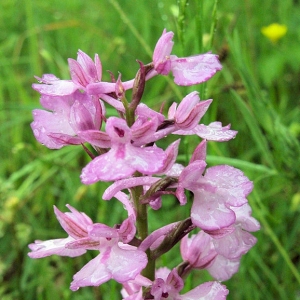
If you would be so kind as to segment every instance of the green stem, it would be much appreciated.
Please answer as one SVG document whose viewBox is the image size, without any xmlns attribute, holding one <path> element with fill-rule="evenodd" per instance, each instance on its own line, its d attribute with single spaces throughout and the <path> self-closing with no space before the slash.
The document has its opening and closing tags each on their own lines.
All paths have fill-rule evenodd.
<svg viewBox="0 0 300 300">
<path fill-rule="evenodd" d="M 143 189 L 142 186 L 138 186 L 131 189 L 131 192 L 136 210 L 137 215 L 136 224 L 137 232 L 137 236 L 140 240 L 144 240 L 148 235 L 148 222 L 147 205 L 145 204 L 141 204 L 140 202 L 140 198 L 143 193 Z M 149 248 L 146 252 L 148 259 L 148 263 L 146 267 L 142 272 L 142 275 L 150 279 L 150 280 L 154 280 L 155 268 L 155 260 L 151 259 L 150 258 L 150 250 Z M 139 175 L 138 173 L 134 175 Z"/>
</svg>

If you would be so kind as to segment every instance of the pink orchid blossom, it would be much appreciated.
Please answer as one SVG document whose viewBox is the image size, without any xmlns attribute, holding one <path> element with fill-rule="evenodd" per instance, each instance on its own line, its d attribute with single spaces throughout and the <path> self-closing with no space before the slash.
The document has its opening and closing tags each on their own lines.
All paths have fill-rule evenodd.
<svg viewBox="0 0 300 300">
<path fill-rule="evenodd" d="M 100 82 L 102 78 L 102 66 L 98 54 L 95 54 L 94 62 L 87 54 L 80 50 L 78 52 L 77 60 L 69 58 L 68 60 L 71 77 L 73 82 L 80 88 L 84 88 L 90 83 L 96 82 Z"/>
<path fill-rule="evenodd" d="M 81 179 L 84 184 L 91 184 L 98 181 L 110 181 L 117 180 L 128 177 L 136 171 L 138 171 L 144 174 L 149 175 L 158 172 L 163 165 L 165 157 L 164 151 L 156 146 L 144 147 L 136 147 L 131 144 L 132 131 L 126 124 L 125 120 L 114 117 L 110 117 L 107 121 L 106 128 L 106 133 L 110 136 L 112 145 L 110 151 L 97 157 L 82 170 Z"/>
<path fill-rule="evenodd" d="M 149 299 L 160 300 L 225 300 L 229 292 L 224 285 L 213 281 L 204 283 L 184 294 L 179 294 L 184 285 L 183 280 L 178 274 L 176 269 L 170 270 L 166 266 L 155 271 L 155 279 L 153 283 L 142 277 L 136 280 L 133 280 L 123 284 L 123 288 L 121 292 L 124 300 L 143 300 L 142 286 L 151 287 L 146 297 L 152 297 Z"/>
<path fill-rule="evenodd" d="M 130 280 L 122 284 L 122 288 L 121 293 L 123 300 L 143 300 L 142 292 L 142 287 L 147 287 L 151 286 L 152 282 L 152 281 L 145 277 L 141 275 L 137 275 L 134 280 Z"/>
<path fill-rule="evenodd" d="M 172 71 L 174 78 L 175 83 L 182 86 L 188 86 L 200 83 L 206 81 L 212 77 L 216 72 L 222 69 L 222 67 L 218 60 L 217 56 L 210 53 L 200 55 L 192 56 L 185 58 L 179 58 L 176 56 L 171 54 L 174 42 L 172 41 L 174 33 L 172 32 L 167 32 L 164 30 L 154 49 L 153 59 L 154 68 L 158 74 L 167 75 L 171 71 Z"/>
<path fill-rule="evenodd" d="M 225 286 L 217 282 L 207 282 L 198 286 L 195 288 L 184 294 L 179 294 L 183 287 L 183 281 L 181 277 L 180 278 L 175 268 L 171 272 L 166 268 L 162 268 L 156 271 L 156 278 L 152 286 L 151 290 L 151 294 L 155 300 L 171 299 L 174 300 L 225 300 L 228 293 L 228 291 Z"/>
<path fill-rule="evenodd" d="M 78 132 L 93 129 L 98 129 L 101 125 L 103 107 L 102 109 L 100 102 L 92 97 L 78 91 L 73 92 L 75 93 L 65 96 L 52 96 L 42 95 L 40 101 L 44 108 L 51 111 L 37 109 L 33 111 L 34 120 L 31 124 L 31 127 L 36 138 L 39 142 L 51 149 L 58 149 L 66 145 L 74 144 L 74 145 L 83 143 L 85 140 L 78 136 Z"/>
<path fill-rule="evenodd" d="M 34 244 L 30 244 L 29 248 L 33 251 L 28 254 L 30 258 L 40 258 L 56 254 L 62 256 L 68 256 L 72 257 L 81 255 L 85 253 L 87 249 L 70 249 L 65 246 L 77 240 L 84 239 L 88 236 L 88 227 L 93 224 L 92 220 L 86 215 L 82 212 L 78 212 L 75 208 L 67 204 L 67 206 L 71 212 L 62 213 L 61 211 L 54 206 L 54 211 L 57 218 L 64 230 L 68 233 L 68 237 L 63 239 L 58 239 L 45 241 L 41 241 L 37 240 Z"/>
<path fill-rule="evenodd" d="M 223 253 L 227 251 L 226 247 L 231 246 L 223 244 L 224 249 L 216 248 L 215 245 L 215 240 L 208 234 L 201 230 L 200 232 L 190 237 L 185 236 L 182 240 L 180 246 L 182 258 L 189 263 L 182 272 L 183 272 L 183 275 L 187 274 L 193 269 L 205 269 L 217 280 L 223 281 L 229 279 L 238 271 L 240 263 L 241 255 L 234 258 L 230 258 L 226 257 L 219 253 L 219 252 Z M 235 249 L 240 252 L 243 247 L 239 248 L 240 243 Z"/>
<path fill-rule="evenodd" d="M 199 233 L 190 237 L 184 236 L 181 242 L 180 247 L 181 255 L 184 260 L 189 262 L 191 268 L 195 268 L 200 269 L 206 268 L 214 259 L 217 255 L 213 242 L 213 240 L 209 235 L 202 231 L 199 232 Z"/>
<path fill-rule="evenodd" d="M 204 230 L 211 231 L 227 227 L 235 223 L 236 219 L 236 213 L 229 207 L 233 206 L 236 207 L 247 203 L 246 196 L 251 192 L 253 185 L 251 181 L 238 169 L 225 165 L 208 168 L 204 176 L 202 174 L 206 165 L 201 161 L 194 161 L 184 169 L 179 178 L 178 189 L 177 194 L 182 194 L 182 189 L 184 188 L 194 192 L 194 199 L 191 211 L 192 222 L 197 226 Z"/>
<path fill-rule="evenodd" d="M 131 213 L 128 219 L 125 220 L 118 229 L 109 227 L 103 224 L 93 223 L 91 219 L 83 213 L 81 213 L 71 206 L 67 205 L 71 212 L 63 213 L 54 206 L 55 214 L 64 230 L 69 234 L 68 238 L 45 241 L 37 241 L 28 247 L 33 251 L 28 254 L 31 258 L 40 258 L 52 255 L 68 256 L 72 257 L 81 255 L 85 253 L 87 249 L 100 251 L 99 255 L 93 259 L 74 275 L 71 285 L 71 290 L 77 290 L 81 287 L 86 286 L 97 286 L 111 279 L 113 279 L 121 283 L 134 279 L 147 264 L 147 257 L 145 253 L 133 246 L 123 243 L 131 241 L 136 232 L 134 223 L 135 219 L 135 215 Z M 123 197 L 120 193 L 118 196 Z"/>
<path fill-rule="evenodd" d="M 88 233 L 99 240 L 99 248 L 100 254 L 89 262 L 78 272 L 73 276 L 73 280 L 71 284 L 71 290 L 76 291 L 81 287 L 90 286 L 97 286 L 111 279 L 113 279 L 120 283 L 124 283 L 135 278 L 145 267 L 147 264 L 147 257 L 145 253 L 132 246 L 118 242 L 118 238 L 111 238 L 109 239 L 101 237 L 102 233 L 97 233 L 98 228 L 94 228 Z"/>
<path fill-rule="evenodd" d="M 212 99 L 200 102 L 199 93 L 197 92 L 193 92 L 184 97 L 178 106 L 175 102 L 170 108 L 168 114 L 168 119 L 175 119 L 175 125 L 178 130 L 190 130 L 196 127 L 212 102 Z"/>
</svg>

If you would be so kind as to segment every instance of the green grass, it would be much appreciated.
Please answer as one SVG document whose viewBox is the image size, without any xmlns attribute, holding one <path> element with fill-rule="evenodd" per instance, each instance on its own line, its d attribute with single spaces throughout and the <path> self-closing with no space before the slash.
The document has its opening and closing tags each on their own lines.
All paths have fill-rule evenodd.
<svg viewBox="0 0 300 300">
<path fill-rule="evenodd" d="M 299 2 L 290 0 L 217 1 L 187 1 L 130 1 L 112 0 L 66 1 L 2 0 L 0 6 L 0 18 L 2 22 L 0 33 L 0 182 L 0 298 L 4 300 L 17 299 L 27 300 L 40 299 L 120 299 L 119 285 L 111 281 L 98 288 L 83 288 L 74 293 L 68 290 L 72 277 L 95 253 L 76 258 L 51 257 L 37 260 L 29 259 L 27 245 L 37 239 L 47 239 L 65 236 L 53 214 L 53 204 L 65 211 L 64 205 L 69 203 L 89 215 L 95 221 L 113 225 L 121 221 L 124 216 L 123 207 L 115 200 L 101 202 L 101 195 L 108 185 L 102 183 L 83 187 L 79 180 L 80 170 L 89 160 L 79 147 L 67 147 L 58 151 L 49 150 L 36 142 L 29 125 L 32 120 L 31 111 L 39 106 L 39 95 L 30 88 L 35 75 L 40 76 L 44 73 L 52 73 L 61 78 L 69 78 L 67 58 L 76 58 L 78 48 L 92 56 L 98 52 L 105 70 L 122 73 L 122 80 L 131 79 L 138 69 L 136 58 L 146 63 L 151 61 L 151 53 L 164 27 L 175 32 L 174 52 L 179 56 L 187 56 L 211 50 L 221 55 L 224 68 L 206 84 L 185 88 L 175 86 L 170 78 L 154 78 L 146 86 L 144 101 L 153 108 L 158 108 L 162 102 L 180 101 L 185 94 L 193 90 L 199 90 L 202 99 L 213 97 L 214 101 L 203 121 L 207 124 L 215 120 L 233 124 L 232 128 L 239 131 L 237 138 L 227 143 L 209 143 L 207 164 L 228 164 L 242 169 L 254 183 L 255 188 L 249 199 L 254 215 L 261 223 L 262 229 L 255 234 L 259 242 L 242 260 L 240 271 L 225 283 L 231 292 L 227 299 L 271 300 L 276 299 L 300 299 L 300 187 L 300 95 L 300 55 Z M 165 202 L 161 211 L 149 214 L 155 221 L 153 228 L 186 214 L 186 208 L 179 207 L 173 201 Z M 261 28 L 275 22 L 285 24 L 289 31 L 277 44 L 273 44 L 260 33 Z M 174 250 L 160 261 L 172 268 L 181 260 Z M 206 273 L 195 272 L 186 284 L 192 286 L 209 277 Z M 200 141 L 195 138 L 186 140 L 186 148 L 191 151 Z M 104 71 L 104 80 L 109 80 L 109 74 Z"/>
</svg>

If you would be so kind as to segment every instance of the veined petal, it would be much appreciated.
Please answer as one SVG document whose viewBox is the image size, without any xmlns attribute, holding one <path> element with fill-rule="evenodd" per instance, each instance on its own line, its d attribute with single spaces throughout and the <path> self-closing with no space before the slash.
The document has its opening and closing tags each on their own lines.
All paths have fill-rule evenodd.
<svg viewBox="0 0 300 300">
<path fill-rule="evenodd" d="M 76 210 L 76 209 L 69 205 L 68 204 L 68 208 L 72 211 L 64 213 L 54 206 L 54 211 L 57 218 L 60 224 L 65 231 L 71 236 L 76 239 L 88 236 L 87 227 L 93 224 L 92 220 L 85 214 Z"/>
<path fill-rule="evenodd" d="M 181 296 L 180 300 L 225 300 L 229 292 L 226 287 L 218 282 L 207 282 L 200 285 L 188 292 Z"/>
<path fill-rule="evenodd" d="M 76 134 L 69 124 L 68 119 L 59 114 L 37 109 L 38 110 L 33 110 L 34 121 L 30 124 L 36 139 L 42 144 L 46 146 L 51 149 L 58 149 L 62 147 L 66 143 L 60 142 L 58 140 L 51 138 L 50 134 L 55 133 L 59 133 L 66 134 L 72 136 Z"/>
<path fill-rule="evenodd" d="M 155 70 L 159 73 L 163 75 L 167 75 L 170 72 L 171 68 L 170 54 L 172 50 L 174 42 L 172 41 L 174 34 L 173 32 L 166 32 L 166 30 L 164 30 L 162 35 L 158 41 L 155 47 L 153 54 L 153 61 Z"/>
<path fill-rule="evenodd" d="M 64 246 L 68 243 L 69 243 L 76 240 L 75 239 L 69 236 L 68 238 L 60 239 L 55 239 L 44 241 L 38 241 L 40 240 L 35 241 L 35 243 L 30 244 L 29 247 L 32 251 L 27 254 L 31 258 L 41 258 L 46 257 L 52 255 L 66 256 L 73 257 L 79 256 L 87 252 L 86 251 L 85 249 L 68 249 Z"/>
<path fill-rule="evenodd" d="M 246 177 L 242 171 L 233 167 L 226 165 L 221 165 L 208 168 L 205 174 L 204 178 L 211 183 L 211 185 L 217 188 L 219 193 L 223 195 L 223 202 L 231 206 L 239 206 L 243 205 L 248 202 L 246 198 L 253 188 L 253 183 Z"/>
<path fill-rule="evenodd" d="M 128 155 L 128 163 L 133 166 L 136 170 L 144 174 L 149 175 L 157 173 L 162 167 L 166 156 L 163 150 L 159 148 L 154 146 L 152 147 L 148 147 L 140 148 L 131 146 Z"/>
<path fill-rule="evenodd" d="M 110 271 L 112 275 L 112 278 L 118 282 L 122 283 L 135 278 L 146 266 L 148 261 L 147 256 L 144 252 L 137 249 L 136 247 L 125 244 L 119 243 L 119 245 L 112 248 L 111 254 L 107 263 L 107 267 Z"/>
<path fill-rule="evenodd" d="M 208 271 L 216 280 L 223 281 L 230 279 L 234 273 L 235 274 L 238 271 L 240 263 L 240 259 L 230 259 L 226 258 L 221 255 L 217 255 L 212 264 L 211 264 L 206 268 Z"/>
<path fill-rule="evenodd" d="M 110 151 L 93 159 L 82 171 L 80 178 L 81 178 L 82 183 L 87 184 L 91 184 L 101 180 L 102 181 L 112 181 L 122 179 L 127 177 L 133 174 L 136 170 L 130 165 L 124 163 L 124 157 L 118 157 L 117 153 L 121 152 L 116 149 L 111 149 Z"/>
<path fill-rule="evenodd" d="M 222 195 L 216 193 L 212 193 L 201 190 L 200 192 L 196 191 L 194 193 L 194 199 L 193 204 L 191 210 L 191 216 L 193 224 L 204 230 L 217 230 L 231 225 L 235 222 L 236 218 L 235 214 L 232 210 L 225 206 Z"/>
<path fill-rule="evenodd" d="M 174 82 L 179 85 L 184 86 L 188 86 L 201 83 L 206 81 L 212 77 L 216 72 L 222 69 L 222 67 L 218 60 L 217 56 L 209 53 L 207 54 L 198 55 L 184 58 L 179 58 L 175 56 L 171 55 L 171 68 L 174 78 Z"/>
<path fill-rule="evenodd" d="M 180 143 L 180 139 L 178 139 L 170 145 L 168 147 L 165 151 L 166 158 L 164 162 L 163 168 L 158 172 L 161 172 L 157 175 L 162 174 L 166 174 L 171 169 L 175 162 L 177 158 L 179 145 Z"/>
<path fill-rule="evenodd" d="M 64 96 L 69 95 L 76 91 L 78 88 L 72 81 L 68 80 L 56 80 L 54 81 L 53 81 L 49 84 L 33 84 L 32 87 L 41 94 L 43 95 L 60 96 Z"/>
<path fill-rule="evenodd" d="M 197 160 L 206 161 L 206 149 L 207 144 L 206 140 L 203 140 L 196 148 L 194 151 L 190 160 L 190 164 L 195 161 Z"/>
<path fill-rule="evenodd" d="M 213 242 L 215 246 L 216 251 L 221 255 L 229 259 L 238 259 L 245 254 L 256 244 L 257 240 L 253 235 L 248 232 L 243 230 L 238 226 L 236 226 L 235 231 L 221 238 L 216 239 L 215 238 Z"/>
<path fill-rule="evenodd" d="M 91 286 L 98 286 L 107 281 L 111 279 L 112 277 L 111 273 L 107 269 L 105 265 L 106 264 L 101 263 L 103 256 L 104 255 L 100 254 L 99 255 L 90 261 L 78 272 L 73 276 L 73 281 L 71 282 L 70 289 L 74 291 L 78 290 L 80 287 Z"/>
<path fill-rule="evenodd" d="M 73 59 L 69 58 L 68 61 L 69 68 L 71 77 L 73 82 L 79 86 L 80 86 L 83 88 L 87 86 L 87 85 L 91 80 L 84 71 L 82 67 L 79 62 Z"/>
<path fill-rule="evenodd" d="M 230 124 L 226 126 L 222 127 L 222 126 L 221 122 L 213 122 L 208 125 L 199 124 L 198 126 L 193 129 L 194 133 L 201 137 L 201 138 L 214 141 L 221 141 L 219 142 L 227 141 L 234 138 L 238 132 L 234 130 L 230 130 Z"/>
<path fill-rule="evenodd" d="M 150 186 L 154 183 L 160 179 L 157 177 L 152 177 L 146 176 L 144 177 L 136 177 L 128 178 L 116 181 L 106 189 L 102 196 L 103 201 L 104 200 L 109 200 L 116 195 L 120 191 L 124 189 L 126 189 L 137 186 Z"/>
<path fill-rule="evenodd" d="M 86 141 L 80 138 L 81 137 L 66 135 L 68 134 L 53 133 L 49 133 L 47 136 L 52 139 L 52 141 L 56 143 L 59 147 L 59 148 L 63 146 L 70 145 L 77 145 L 81 144 Z M 49 149 L 50 147 L 45 144 Z M 55 149 L 57 149 L 56 147 Z"/>
<path fill-rule="evenodd" d="M 114 279 L 118 282 L 122 283 L 135 278 L 147 264 L 147 257 L 145 253 L 132 246 L 126 245 L 125 249 L 120 248 L 117 244 L 109 248 L 108 248 L 87 264 L 77 273 L 73 276 L 73 280 L 71 284 L 71 290 L 75 291 L 84 286 L 98 286 L 110 279 Z M 122 247 L 121 242 L 120 245 Z"/>
<path fill-rule="evenodd" d="M 99 63 L 100 61 L 97 53 L 95 56 L 95 64 L 93 61 L 87 54 L 80 50 L 78 50 L 77 60 L 78 62 L 81 66 L 83 70 L 88 77 L 89 82 L 93 81 L 95 82 L 99 80 L 100 81 L 101 80 L 101 76 L 100 75 L 100 80 L 98 75 L 99 73 L 101 74 L 102 72 L 101 63 L 99 67 Z M 98 57 L 97 65 L 96 63 L 96 57 Z M 97 71 L 97 66 L 100 69 L 98 70 Z"/>
<path fill-rule="evenodd" d="M 110 138 L 107 134 L 107 133 L 97 130 L 88 130 L 84 131 L 81 131 L 77 132 L 78 136 L 82 138 L 82 139 L 95 146 L 97 146 L 101 148 L 110 148 L 111 146 L 111 142 Z"/>
</svg>

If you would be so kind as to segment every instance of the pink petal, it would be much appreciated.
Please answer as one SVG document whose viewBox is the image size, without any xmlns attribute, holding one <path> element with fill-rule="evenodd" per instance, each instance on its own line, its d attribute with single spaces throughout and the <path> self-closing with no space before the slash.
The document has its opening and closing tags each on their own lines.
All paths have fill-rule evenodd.
<svg viewBox="0 0 300 300">
<path fill-rule="evenodd" d="M 190 160 L 190 164 L 195 161 L 197 160 L 206 161 L 206 152 L 207 144 L 206 140 L 203 140 L 196 148 L 194 151 Z"/>
<path fill-rule="evenodd" d="M 122 244 L 120 244 L 120 247 L 116 246 L 112 248 L 112 251 L 109 259 L 107 263 L 107 269 L 112 273 L 112 278 L 118 282 L 122 283 L 135 278 L 146 266 L 148 261 L 147 256 L 144 252 L 139 250 L 132 246 L 127 245 L 126 250 L 124 249 Z"/>
<path fill-rule="evenodd" d="M 191 210 L 192 223 L 204 230 L 215 230 L 227 227 L 234 223 L 236 219 L 235 214 L 233 211 L 225 206 L 222 195 L 216 193 L 212 193 L 203 190 L 199 191 L 195 191 L 193 204 Z"/>
<path fill-rule="evenodd" d="M 135 224 L 136 218 L 135 214 L 133 214 L 123 221 L 118 231 L 120 241 L 121 241 L 124 243 L 129 243 L 134 237 L 136 233 L 136 229 Z"/>
<path fill-rule="evenodd" d="M 84 71 L 82 67 L 76 60 L 69 58 L 68 61 L 69 68 L 71 77 L 73 82 L 77 85 L 82 87 L 83 88 L 87 86 L 87 85 L 91 80 Z"/>
<path fill-rule="evenodd" d="M 73 276 L 73 280 L 71 283 L 70 289 L 74 291 L 78 290 L 80 287 L 91 286 L 98 286 L 103 283 L 111 279 L 112 275 L 110 271 L 106 268 L 105 264 L 101 263 L 103 256 L 104 255 L 100 254 L 99 255 L 90 261 L 78 272 Z"/>
<path fill-rule="evenodd" d="M 97 146 L 101 148 L 110 148 L 111 146 L 111 141 L 109 136 L 104 132 L 96 130 L 84 130 L 86 131 L 81 131 L 77 132 L 78 136 L 87 142 L 95 146 Z"/>
<path fill-rule="evenodd" d="M 51 149 L 58 149 L 62 147 L 66 143 L 60 142 L 56 139 L 51 138 L 50 133 L 63 133 L 71 136 L 76 135 L 74 131 L 71 127 L 68 121 L 68 118 L 65 118 L 61 115 L 42 110 L 33 110 L 34 121 L 30 124 L 36 139 L 42 144 Z"/>
<path fill-rule="evenodd" d="M 113 197 L 116 196 L 119 200 L 117 193 L 122 190 L 137 186 L 150 186 L 154 183 L 159 180 L 159 178 L 151 177 L 145 176 L 147 177 L 135 177 L 123 179 L 115 182 L 106 189 L 102 196 L 103 201 L 104 200 L 109 200 Z"/>
<path fill-rule="evenodd" d="M 200 231 L 199 233 L 190 237 L 186 236 L 181 240 L 180 249 L 181 254 L 183 259 L 191 264 L 193 268 L 204 268 L 214 259 L 217 254 L 212 243 L 213 239 L 207 234 L 203 231 Z"/>
<path fill-rule="evenodd" d="M 214 141 L 221 141 L 219 142 L 227 141 L 236 137 L 237 131 L 231 130 L 230 129 L 230 125 L 228 125 L 224 127 L 221 126 L 223 125 L 219 122 L 213 122 L 208 125 L 208 126 L 201 124 L 194 128 L 194 133 L 201 137 L 201 138 Z"/>
<path fill-rule="evenodd" d="M 223 194 L 224 202 L 232 206 L 240 206 L 248 202 L 246 198 L 253 188 L 253 183 L 246 177 L 242 171 L 233 167 L 226 165 L 219 165 L 207 169 L 206 173 L 204 178 L 212 183 L 212 185 L 216 186 L 219 192 Z"/>
<path fill-rule="evenodd" d="M 113 107 L 118 111 L 121 112 L 125 112 L 125 109 L 123 103 L 118 99 L 116 99 L 112 97 L 105 94 L 101 94 L 100 97 L 101 99 Z"/>
<path fill-rule="evenodd" d="M 154 147 L 145 147 L 141 149 L 140 149 L 136 147 L 130 147 L 128 155 L 128 162 L 138 171 L 144 174 L 149 175 L 157 173 L 162 168 L 165 158 L 165 154 L 163 150 L 159 148 L 152 146 Z"/>
<path fill-rule="evenodd" d="M 163 75 L 167 75 L 170 71 L 171 67 L 171 62 L 169 56 L 172 50 L 173 46 L 172 37 L 173 39 L 174 33 L 172 32 L 166 32 L 166 30 L 164 30 L 162 35 L 158 41 L 155 47 L 153 54 L 153 61 L 155 70 L 159 73 Z"/>
<path fill-rule="evenodd" d="M 32 87 L 41 94 L 43 95 L 60 96 L 64 96 L 69 95 L 76 91 L 78 88 L 72 81 L 68 80 L 55 80 L 57 81 L 52 81 L 51 84 L 33 84 Z"/>
<path fill-rule="evenodd" d="M 175 162 L 177 158 L 179 145 L 180 143 L 180 139 L 177 140 L 168 146 L 168 147 L 165 151 L 166 158 L 162 169 L 160 169 L 159 174 L 164 174 L 168 172 L 171 169 Z"/>
<path fill-rule="evenodd" d="M 65 247 L 66 244 L 70 242 L 75 241 L 72 237 L 67 237 L 69 238 L 61 239 L 55 239 L 44 241 L 40 241 L 36 240 L 34 244 L 30 244 L 29 247 L 32 251 L 27 254 L 31 258 L 41 258 L 46 257 L 52 255 L 66 256 L 73 257 L 79 256 L 87 252 L 86 251 L 85 249 L 69 249 Z"/>
<path fill-rule="evenodd" d="M 56 143 L 59 147 L 69 145 L 79 145 L 86 141 L 84 141 L 84 140 L 79 137 L 75 136 L 71 136 L 66 134 L 53 133 L 49 133 L 47 136 L 52 139 L 52 141 Z M 49 146 L 48 148 L 50 148 Z M 57 149 L 56 147 L 55 149 Z"/>
<path fill-rule="evenodd" d="M 226 258 L 231 259 L 237 259 L 248 252 L 255 244 L 257 240 L 254 236 L 247 232 L 241 229 L 240 227 L 236 226 L 236 227 L 235 231 L 219 239 L 215 239 L 214 242 L 215 248 L 218 253 Z"/>
<path fill-rule="evenodd" d="M 251 215 L 252 211 L 250 205 L 247 203 L 239 207 L 231 207 L 231 209 L 233 209 L 236 215 L 236 221 L 239 225 L 240 223 L 241 228 L 247 231 L 254 232 L 260 229 L 260 225 L 258 221 L 254 218 Z"/>
<path fill-rule="evenodd" d="M 136 125 L 137 122 L 135 122 L 131 128 L 132 132 L 132 137 L 134 141 L 134 145 L 136 146 L 140 146 L 145 144 L 145 140 L 147 144 L 149 134 L 151 136 L 156 132 L 158 125 L 158 121 L 156 117 L 155 117 L 137 126 Z"/>
<path fill-rule="evenodd" d="M 240 259 L 235 259 L 231 260 L 224 257 L 220 255 L 218 255 L 214 260 L 212 264 L 211 264 L 206 268 L 208 271 L 216 280 L 223 281 L 230 279 L 234 273 L 235 274 L 238 271 L 240 263 Z"/>
<path fill-rule="evenodd" d="M 117 155 L 120 151 L 117 149 L 111 149 L 109 152 L 99 156 L 94 159 L 83 169 L 80 177 L 83 184 L 90 184 L 94 183 L 98 181 L 112 181 L 122 179 L 127 177 L 133 174 L 136 170 L 132 166 L 125 163 L 123 158 L 118 158 Z"/>
<path fill-rule="evenodd" d="M 95 63 L 93 61 L 87 54 L 80 50 L 78 50 L 77 60 L 80 65 L 88 78 L 89 81 L 96 81 L 101 80 L 101 75 L 99 80 L 98 73 L 102 74 L 102 69 L 100 65 L 100 70 L 97 70 L 96 67 Z M 99 68 L 99 61 L 97 67 Z"/>
<path fill-rule="evenodd" d="M 175 118 L 175 114 L 177 110 L 177 105 L 179 105 L 175 102 L 174 101 L 170 107 L 169 106 L 168 115 L 168 119 L 173 119 Z"/>
<path fill-rule="evenodd" d="M 87 232 L 87 227 L 93 224 L 92 220 L 86 215 L 83 213 L 81 213 L 74 208 L 70 206 L 67 208 L 72 209 L 72 213 L 68 212 L 64 213 L 62 212 L 54 206 L 54 211 L 57 218 L 60 224 L 65 231 L 71 236 L 75 239 L 86 237 L 88 233 Z"/>
<path fill-rule="evenodd" d="M 200 120 L 207 110 L 210 105 L 212 101 L 213 100 L 200 101 L 200 99 L 198 95 L 198 92 L 193 92 L 189 94 L 184 98 L 183 99 L 179 105 L 175 114 L 176 125 L 180 128 L 186 130 L 192 129 L 198 124 Z"/>
<path fill-rule="evenodd" d="M 172 61 L 171 67 L 174 78 L 175 83 L 182 86 L 187 86 L 201 83 L 206 81 L 212 77 L 216 72 L 222 69 L 222 67 L 218 60 L 217 56 L 212 54 L 201 54 L 203 55 L 198 55 L 185 58 L 179 58 L 175 56 L 171 55 L 171 63 Z"/>
<path fill-rule="evenodd" d="M 180 300 L 225 300 L 229 292 L 226 287 L 218 282 L 207 282 L 203 284 L 202 284 L 181 296 Z"/>
</svg>

